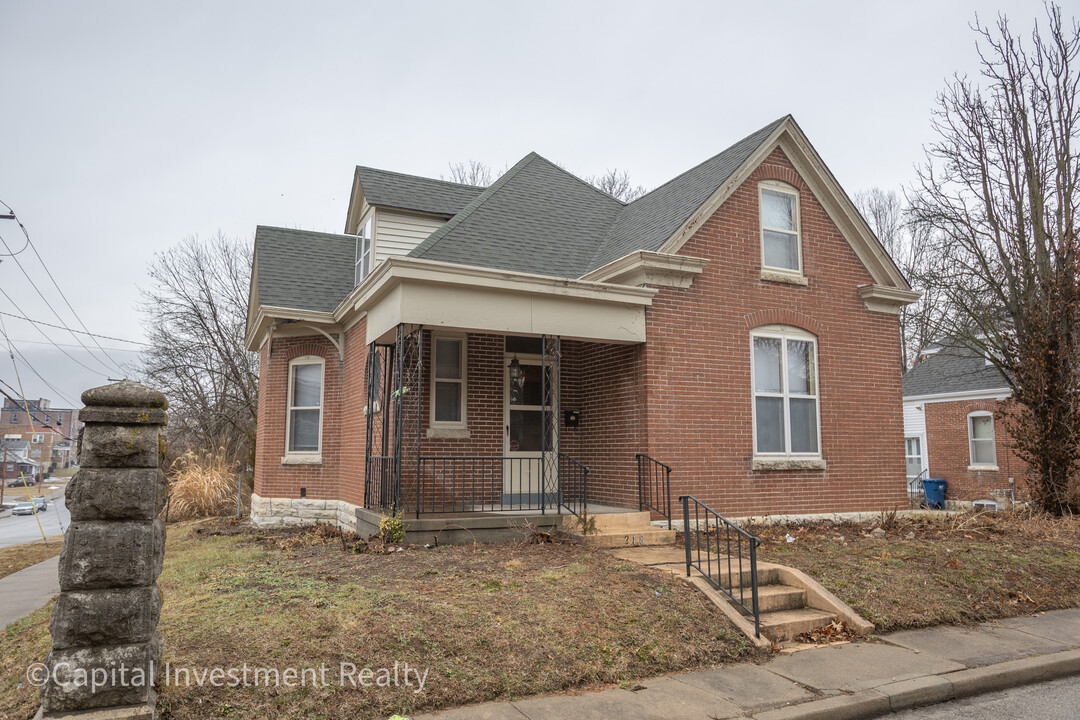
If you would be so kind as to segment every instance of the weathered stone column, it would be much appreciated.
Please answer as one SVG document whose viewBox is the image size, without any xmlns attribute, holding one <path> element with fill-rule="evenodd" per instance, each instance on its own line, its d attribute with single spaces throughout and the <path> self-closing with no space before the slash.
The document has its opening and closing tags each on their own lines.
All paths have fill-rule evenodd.
<svg viewBox="0 0 1080 720">
<path fill-rule="evenodd" d="M 84 391 L 80 416 L 85 425 L 78 438 L 79 470 L 66 489 L 66 501 L 71 517 L 59 563 L 60 592 L 51 619 L 52 649 L 47 662 L 51 677 L 44 688 L 41 718 L 69 717 L 90 720 L 138 718 L 148 720 L 157 718 L 154 674 L 160 664 L 161 644 L 156 630 L 162 600 L 156 582 L 163 564 L 165 526 L 158 517 L 166 497 L 166 482 L 160 466 L 163 459 L 167 401 L 161 393 L 134 382 L 125 381 Z"/>
</svg>

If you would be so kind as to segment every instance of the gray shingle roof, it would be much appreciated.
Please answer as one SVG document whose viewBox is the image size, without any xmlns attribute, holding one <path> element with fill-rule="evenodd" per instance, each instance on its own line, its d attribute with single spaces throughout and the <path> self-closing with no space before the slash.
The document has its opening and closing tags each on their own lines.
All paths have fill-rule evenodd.
<svg viewBox="0 0 1080 720">
<path fill-rule="evenodd" d="M 760 146 L 786 118 L 785 116 L 756 131 L 715 156 L 678 176 L 626 206 L 609 230 L 590 263 L 588 270 L 593 270 L 636 250 L 657 251 Z"/>
<path fill-rule="evenodd" d="M 356 173 L 367 202 L 372 205 L 450 216 L 455 215 L 482 192 L 484 188 L 366 167 L 357 165 Z"/>
<path fill-rule="evenodd" d="M 328 312 L 332 312 L 353 288 L 356 245 L 356 236 L 332 234 L 263 226 L 258 226 L 255 238 L 258 303 L 262 305 Z"/>
<path fill-rule="evenodd" d="M 624 207 L 622 203 L 534 153 L 530 153 L 450 220 L 410 252 L 411 257 L 563 277 L 578 277 L 584 273 L 600 239 Z"/>
<path fill-rule="evenodd" d="M 1007 382 L 995 367 L 987 364 L 984 358 L 970 349 L 946 346 L 925 358 L 905 373 L 902 379 L 902 391 L 904 397 L 998 389 L 1007 387 Z"/>
</svg>

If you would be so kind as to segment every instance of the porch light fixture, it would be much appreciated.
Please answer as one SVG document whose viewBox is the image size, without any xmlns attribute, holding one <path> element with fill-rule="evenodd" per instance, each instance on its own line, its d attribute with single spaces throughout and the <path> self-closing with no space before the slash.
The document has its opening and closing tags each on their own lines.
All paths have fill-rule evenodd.
<svg viewBox="0 0 1080 720">
<path fill-rule="evenodd" d="M 521 380 L 523 376 L 521 365 L 515 352 L 514 356 L 509 364 L 509 377 L 513 380 Z"/>
</svg>

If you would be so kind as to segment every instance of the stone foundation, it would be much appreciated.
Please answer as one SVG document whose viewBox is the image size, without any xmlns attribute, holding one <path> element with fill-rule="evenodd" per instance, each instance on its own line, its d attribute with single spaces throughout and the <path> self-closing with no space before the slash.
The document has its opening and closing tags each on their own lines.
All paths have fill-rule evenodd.
<svg viewBox="0 0 1080 720">
<path fill-rule="evenodd" d="M 256 494 L 251 495 L 251 522 L 256 527 L 275 527 L 295 525 L 330 524 L 351 532 L 356 532 L 357 506 L 347 502 L 338 500 L 302 498 L 264 498 Z"/>
</svg>

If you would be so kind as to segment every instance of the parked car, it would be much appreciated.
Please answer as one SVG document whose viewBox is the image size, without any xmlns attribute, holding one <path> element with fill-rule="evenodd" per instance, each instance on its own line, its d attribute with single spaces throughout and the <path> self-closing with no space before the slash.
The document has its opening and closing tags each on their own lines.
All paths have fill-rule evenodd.
<svg viewBox="0 0 1080 720">
<path fill-rule="evenodd" d="M 43 512 L 48 509 L 48 505 L 47 500 L 43 497 L 35 497 L 31 500 L 37 508 L 37 512 Z"/>
<path fill-rule="evenodd" d="M 33 503 L 29 502 L 21 502 L 16 504 L 12 511 L 12 515 L 30 515 L 34 514 L 34 510 Z"/>
</svg>

